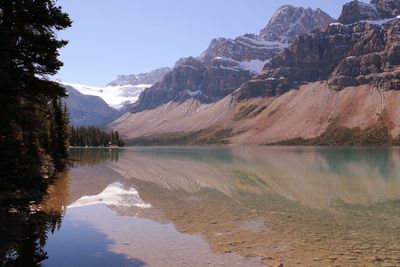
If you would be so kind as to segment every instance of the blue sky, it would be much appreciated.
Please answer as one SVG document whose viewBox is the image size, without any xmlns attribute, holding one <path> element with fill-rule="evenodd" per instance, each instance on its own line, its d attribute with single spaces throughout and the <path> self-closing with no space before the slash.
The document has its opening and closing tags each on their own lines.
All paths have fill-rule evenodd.
<svg viewBox="0 0 400 267">
<path fill-rule="evenodd" d="M 59 0 L 58 4 L 68 13 L 74 22 L 72 28 L 59 33 L 59 37 L 70 41 L 67 47 L 61 50 L 61 59 L 64 63 L 64 67 L 55 77 L 64 81 L 92 85 L 103 86 L 110 81 L 118 74 L 128 74 L 149 71 L 156 68 L 173 65 L 179 58 L 189 56 L 198 56 L 208 45 L 211 40 L 216 37 L 234 37 L 246 33 L 258 33 L 265 25 L 278 7 L 285 4 L 291 4 L 297 6 L 320 8 L 335 18 L 339 16 L 343 4 L 350 0 L 200 0 L 68 0 Z"/>
</svg>

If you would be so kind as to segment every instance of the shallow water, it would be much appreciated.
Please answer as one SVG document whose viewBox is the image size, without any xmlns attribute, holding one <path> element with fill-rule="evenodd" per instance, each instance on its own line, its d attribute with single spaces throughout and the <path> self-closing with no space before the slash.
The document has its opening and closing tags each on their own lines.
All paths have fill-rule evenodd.
<svg viewBox="0 0 400 267">
<path fill-rule="evenodd" d="M 42 262 L 44 266 L 234 266 L 280 265 L 292 266 L 400 266 L 400 148 L 323 148 L 289 147 L 259 147 L 255 148 L 147 148 L 107 149 L 72 149 L 71 154 L 77 160 L 74 166 L 64 173 L 50 189 L 48 198 L 41 206 L 42 210 L 51 214 L 59 213 L 63 220 L 53 232 L 47 230 L 47 239 L 43 247 L 48 258 Z"/>
</svg>

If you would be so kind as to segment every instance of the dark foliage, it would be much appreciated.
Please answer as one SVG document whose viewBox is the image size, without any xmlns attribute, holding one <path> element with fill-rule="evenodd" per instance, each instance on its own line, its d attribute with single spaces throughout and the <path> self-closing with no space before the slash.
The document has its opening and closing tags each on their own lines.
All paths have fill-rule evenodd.
<svg viewBox="0 0 400 267">
<path fill-rule="evenodd" d="M 47 239 L 48 232 L 53 232 L 60 227 L 62 220 L 62 215 L 58 213 L 49 213 L 40 211 L 35 213 L 1 214 L 7 218 L 1 222 L 4 229 L 12 230 L 12 232 L 0 230 L 1 241 L 0 242 L 0 264 L 6 267 L 33 266 L 43 266 L 42 262 L 48 258 L 48 254 L 44 249 Z"/>
<path fill-rule="evenodd" d="M 55 32 L 69 27 L 71 22 L 67 14 L 63 13 L 53 0 L 0 0 L 0 129 L 0 204 L 7 203 L 4 199 L 10 194 L 19 194 L 29 196 L 33 192 L 39 192 L 46 178 L 50 176 L 55 168 L 61 168 L 67 155 L 68 141 L 68 132 L 63 130 L 68 128 L 68 120 L 65 108 L 61 104 L 61 98 L 65 96 L 65 90 L 56 83 L 48 80 L 48 75 L 54 75 L 63 64 L 58 59 L 58 50 L 68 42 L 56 38 Z"/>
<path fill-rule="evenodd" d="M 126 146 L 126 141 L 122 138 L 120 136 L 118 131 L 104 131 L 99 128 L 92 126 L 87 127 L 83 126 L 78 128 L 72 127 L 71 130 L 71 145 L 76 146 L 87 147 L 85 146 L 94 147 L 103 147 L 116 146 L 121 147 Z"/>
</svg>

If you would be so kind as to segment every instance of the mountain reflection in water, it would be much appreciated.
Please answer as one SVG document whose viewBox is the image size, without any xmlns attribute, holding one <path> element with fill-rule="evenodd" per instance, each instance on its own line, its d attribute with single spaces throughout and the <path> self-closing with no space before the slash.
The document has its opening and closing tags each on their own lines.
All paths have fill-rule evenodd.
<svg viewBox="0 0 400 267">
<path fill-rule="evenodd" d="M 50 254 L 38 258 L 38 263 L 48 256 L 44 266 L 62 265 L 61 244 L 84 246 L 88 252 L 78 257 L 72 264 L 83 264 L 96 259 L 93 255 L 101 251 L 104 265 L 106 257 L 111 265 L 125 266 L 156 265 L 229 265 L 236 264 L 243 265 L 274 264 L 318 266 L 334 265 L 375 266 L 400 264 L 400 149 L 390 148 L 247 147 L 243 148 L 138 148 L 116 149 L 71 149 L 71 156 L 75 163 L 49 190 L 49 194 L 40 207 L 40 212 L 59 215 L 48 228 L 39 230 L 41 238 L 34 236 L 39 242 L 37 255 Z M 93 233 L 92 240 L 103 240 L 95 243 L 82 241 L 82 232 Z M 28 226 L 36 229 L 37 225 Z"/>
</svg>

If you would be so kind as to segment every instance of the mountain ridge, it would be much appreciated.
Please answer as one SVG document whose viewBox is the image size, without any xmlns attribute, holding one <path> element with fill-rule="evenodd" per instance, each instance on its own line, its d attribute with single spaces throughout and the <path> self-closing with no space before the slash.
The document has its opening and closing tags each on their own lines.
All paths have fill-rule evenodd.
<svg viewBox="0 0 400 267">
<path fill-rule="evenodd" d="M 285 48 L 289 46 L 288 40 L 292 40 L 294 35 L 311 31 L 316 28 L 325 26 L 335 20 L 320 10 L 305 9 L 300 7 L 288 7 L 277 11 L 264 30 L 279 31 L 282 21 L 288 21 L 283 26 L 286 30 L 287 37 L 283 43 L 279 40 L 269 39 L 259 35 L 251 34 L 245 34 L 234 39 L 222 38 L 213 39 L 207 49 L 198 57 L 191 57 L 178 60 L 173 70 L 165 75 L 163 80 L 142 92 L 138 101 L 131 108 L 131 112 L 137 112 L 157 107 L 170 101 L 183 101 L 189 98 L 196 97 L 205 103 L 218 101 L 235 90 L 241 85 L 262 69 L 263 65 Z M 292 13 L 286 12 L 289 8 L 293 13 L 304 14 L 299 18 L 294 18 Z M 302 25 L 303 21 L 310 22 Z M 276 36 L 282 33 L 277 31 Z"/>
</svg>

